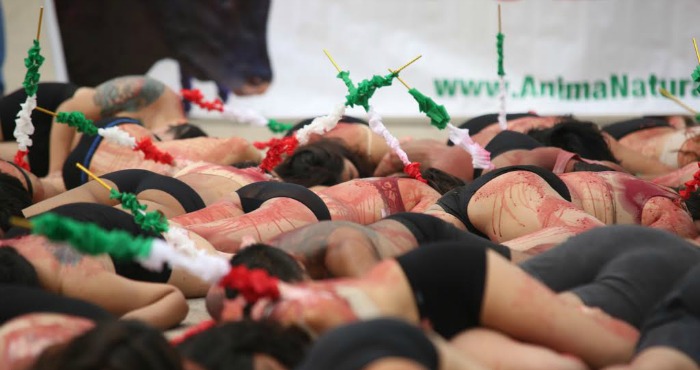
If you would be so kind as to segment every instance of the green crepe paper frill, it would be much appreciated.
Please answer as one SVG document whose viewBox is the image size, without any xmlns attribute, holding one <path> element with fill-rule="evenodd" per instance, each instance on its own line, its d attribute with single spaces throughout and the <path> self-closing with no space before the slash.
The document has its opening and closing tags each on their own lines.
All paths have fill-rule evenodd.
<svg viewBox="0 0 700 370">
<path fill-rule="evenodd" d="M 119 201 L 124 209 L 128 209 L 134 217 L 135 222 L 144 230 L 149 231 L 153 231 L 158 233 L 162 233 L 168 230 L 168 225 L 166 220 L 164 220 L 162 214 L 158 212 L 144 212 L 147 206 L 139 203 L 135 194 L 125 192 L 121 193 L 114 189 L 110 189 L 110 199 L 115 199 Z"/>
<path fill-rule="evenodd" d="M 369 101 L 378 88 L 389 86 L 391 85 L 393 80 L 398 74 L 392 73 L 385 76 L 374 75 L 371 79 L 361 81 L 354 92 L 349 90 L 349 93 L 346 97 L 346 106 L 354 107 L 356 105 L 362 106 L 367 112 L 369 109 Z"/>
<path fill-rule="evenodd" d="M 504 65 L 504 54 L 503 50 L 504 40 L 504 34 L 498 32 L 497 37 L 497 41 L 496 48 L 497 46 L 498 64 L 498 75 L 501 76 L 505 76 Z"/>
<path fill-rule="evenodd" d="M 81 252 L 86 254 L 95 255 L 107 253 L 116 259 L 123 259 L 146 258 L 151 254 L 153 238 L 135 237 L 125 231 L 119 230 L 106 231 L 95 224 L 80 222 L 51 213 L 45 213 L 32 218 L 32 233 L 42 235 L 53 241 L 68 242 Z"/>
<path fill-rule="evenodd" d="M 354 94 L 356 90 L 356 88 L 352 80 L 350 79 L 348 71 L 340 71 L 336 77 L 341 79 L 345 84 L 350 94 Z"/>
<path fill-rule="evenodd" d="M 694 70 L 691 75 L 691 77 L 695 82 L 700 83 L 700 65 L 698 65 Z M 696 92 L 700 93 L 700 86 L 699 86 L 695 89 L 696 91 Z"/>
<path fill-rule="evenodd" d="M 98 128 L 93 124 L 92 120 L 86 118 L 83 113 L 75 111 L 76 112 L 58 112 L 56 118 L 57 122 L 67 124 L 72 127 L 76 128 L 80 133 L 86 134 L 90 136 L 94 136 L 98 134 Z"/>
<path fill-rule="evenodd" d="M 700 113 L 696 114 L 694 118 L 696 122 L 700 122 Z"/>
<path fill-rule="evenodd" d="M 41 49 L 38 40 L 33 40 L 33 44 L 28 51 L 28 57 L 24 59 L 24 63 L 27 70 L 24 80 L 22 84 L 27 95 L 32 96 L 36 94 L 40 77 L 39 69 L 45 59 L 40 53 Z"/>
<path fill-rule="evenodd" d="M 427 117 L 431 119 L 431 124 L 441 130 L 445 128 L 451 119 L 444 106 L 437 103 L 414 88 L 412 88 L 408 91 L 419 104 L 419 110 L 425 113 Z"/>
<path fill-rule="evenodd" d="M 269 119 L 268 121 L 267 128 L 274 133 L 283 133 L 291 129 L 293 126 L 292 124 L 284 123 L 271 119 Z"/>
</svg>

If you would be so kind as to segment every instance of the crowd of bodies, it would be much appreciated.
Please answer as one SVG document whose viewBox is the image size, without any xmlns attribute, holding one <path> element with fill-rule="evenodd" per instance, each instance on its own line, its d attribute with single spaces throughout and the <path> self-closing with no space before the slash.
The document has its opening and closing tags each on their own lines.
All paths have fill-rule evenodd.
<svg viewBox="0 0 700 370">
<path fill-rule="evenodd" d="M 25 96 L 20 90 L 0 100 L 0 173 L 0 323 L 0 368 L 9 369 L 696 369 L 700 360 L 700 261 L 697 194 L 683 200 L 678 192 L 698 169 L 700 129 L 684 117 L 644 117 L 604 127 L 566 117 L 542 117 L 531 114 L 508 115 L 508 131 L 500 131 L 494 114 L 464 122 L 474 140 L 490 151 L 494 169 L 474 169 L 469 153 L 444 141 L 415 138 L 402 144 L 412 161 L 419 161 L 426 184 L 401 174 L 402 162 L 363 121 L 345 116 L 335 129 L 299 148 L 268 174 L 257 168 L 262 155 L 246 138 L 212 138 L 187 121 L 179 95 L 153 79 L 132 75 L 108 81 L 95 88 L 52 83 L 39 84 L 38 106 L 55 111 L 81 111 L 99 127 L 119 127 L 137 138 L 152 137 L 156 146 L 176 157 L 174 167 L 144 160 L 141 154 L 96 137 L 83 135 L 37 111 L 32 116 L 36 129 L 29 155 L 31 172 L 14 165 L 14 116 Z M 150 272 L 134 262 L 84 254 L 10 223 L 10 215 L 30 218 L 48 212 L 142 236 L 163 237 L 141 229 L 104 187 L 78 170 L 74 163 L 81 163 L 115 190 L 137 194 L 139 202 L 163 213 L 171 225 L 183 227 L 201 251 L 230 258 L 231 264 L 264 269 L 279 279 L 280 298 L 249 302 L 235 290 L 212 286 L 179 267 Z M 206 297 L 207 309 L 217 324 L 176 344 L 168 343 L 161 331 L 178 325 L 188 313 L 186 298 Z"/>
</svg>

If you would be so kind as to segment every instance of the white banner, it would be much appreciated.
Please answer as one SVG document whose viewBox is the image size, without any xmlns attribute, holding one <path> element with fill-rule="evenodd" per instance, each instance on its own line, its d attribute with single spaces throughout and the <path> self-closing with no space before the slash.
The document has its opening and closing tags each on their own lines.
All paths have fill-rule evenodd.
<svg viewBox="0 0 700 370">
<path fill-rule="evenodd" d="M 497 2 L 482 0 L 274 0 L 268 26 L 268 40 L 273 73 L 272 85 L 264 95 L 253 97 L 232 97 L 229 104 L 256 108 L 267 116 L 300 118 L 322 114 L 344 99 L 347 90 L 321 49 L 328 49 L 343 70 L 348 70 L 355 84 L 376 74 L 387 75 L 387 68 L 397 68 L 419 54 L 424 56 L 400 75 L 409 84 L 444 105 L 452 116 L 461 117 L 496 112 L 498 108 L 498 85 L 496 43 L 497 24 Z M 687 113 L 657 92 L 663 86 L 690 105 L 700 109 L 700 98 L 690 74 L 698 64 L 691 37 L 700 37 L 700 1 L 696 0 L 533 0 L 502 2 L 502 31 L 505 36 L 505 67 L 508 90 L 507 108 L 509 112 L 535 111 L 541 114 L 568 113 L 580 115 L 605 115 Z M 378 90 L 371 102 L 384 117 L 420 117 L 417 105 L 401 84 L 396 81 L 393 85 Z M 155 68 L 152 73 L 177 87 L 177 77 L 162 76 L 164 69 Z M 363 110 L 355 108 L 347 113 L 364 116 Z M 214 88 L 205 91 L 213 98 Z"/>
</svg>

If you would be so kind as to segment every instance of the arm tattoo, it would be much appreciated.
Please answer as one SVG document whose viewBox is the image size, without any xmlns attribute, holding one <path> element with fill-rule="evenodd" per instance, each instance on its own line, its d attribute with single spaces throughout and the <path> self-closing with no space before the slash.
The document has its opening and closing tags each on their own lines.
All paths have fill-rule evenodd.
<svg viewBox="0 0 700 370">
<path fill-rule="evenodd" d="M 93 101 L 101 110 L 100 117 L 108 117 L 120 112 L 135 112 L 146 107 L 154 102 L 163 94 L 165 87 L 161 82 L 147 77 L 141 77 L 132 76 L 128 77 L 122 77 L 110 80 L 96 87 L 96 89 Z"/>
</svg>

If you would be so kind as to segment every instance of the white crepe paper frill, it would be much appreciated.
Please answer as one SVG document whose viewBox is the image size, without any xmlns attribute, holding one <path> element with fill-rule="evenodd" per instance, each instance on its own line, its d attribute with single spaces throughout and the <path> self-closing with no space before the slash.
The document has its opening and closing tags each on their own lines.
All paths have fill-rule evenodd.
<svg viewBox="0 0 700 370">
<path fill-rule="evenodd" d="M 160 271 L 166 262 L 172 268 L 181 268 L 209 283 L 213 284 L 217 282 L 228 273 L 230 269 L 230 265 L 228 260 L 221 256 L 212 255 L 200 250 L 196 250 L 196 255 L 193 256 L 183 253 L 164 241 L 159 239 L 154 239 L 149 256 L 138 260 L 141 265 L 148 269 Z"/>
<path fill-rule="evenodd" d="M 382 136 L 388 145 L 397 155 L 404 165 L 408 165 L 411 163 L 406 153 L 400 146 L 399 140 L 394 136 L 390 133 L 383 123 L 381 116 L 377 112 L 371 105 L 368 111 L 368 116 L 369 126 L 372 131 Z"/>
<path fill-rule="evenodd" d="M 499 127 L 503 130 L 507 130 L 506 109 L 506 100 L 507 90 L 505 82 L 505 77 L 500 75 L 499 80 L 499 97 L 498 95 L 499 103 L 499 108 L 498 119 Z"/>
<path fill-rule="evenodd" d="M 264 127 L 268 125 L 269 120 L 262 115 L 257 111 L 253 109 L 248 108 L 236 107 L 225 107 L 222 113 L 224 117 L 232 120 L 240 124 L 244 124 L 256 126 L 260 127 Z"/>
<path fill-rule="evenodd" d="M 490 153 L 471 139 L 468 129 L 461 129 L 449 123 L 447 126 L 450 140 L 456 145 L 461 147 L 469 153 L 472 157 L 472 163 L 474 168 L 487 169 L 491 169 L 494 167 L 490 160 Z"/>
<path fill-rule="evenodd" d="M 321 135 L 333 129 L 342 118 L 345 112 L 345 107 L 343 104 L 339 104 L 334 108 L 332 112 L 327 115 L 315 118 L 312 122 L 298 130 L 295 135 L 300 145 L 303 145 L 307 143 L 311 134 L 317 134 Z"/>
<path fill-rule="evenodd" d="M 16 126 L 13 133 L 17 141 L 19 150 L 23 151 L 27 151 L 32 144 L 31 135 L 34 133 L 35 129 L 31 119 L 31 112 L 35 109 L 37 104 L 36 95 L 27 96 L 27 97 L 24 103 L 20 104 L 21 108 L 17 115 L 15 122 Z"/>
<path fill-rule="evenodd" d="M 136 139 L 127 132 L 123 130 L 118 127 L 111 127 L 107 128 L 98 128 L 98 134 L 108 141 L 119 145 L 128 147 L 132 149 L 136 148 Z"/>
</svg>

